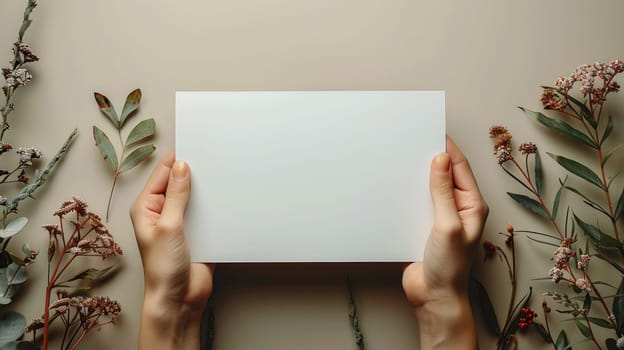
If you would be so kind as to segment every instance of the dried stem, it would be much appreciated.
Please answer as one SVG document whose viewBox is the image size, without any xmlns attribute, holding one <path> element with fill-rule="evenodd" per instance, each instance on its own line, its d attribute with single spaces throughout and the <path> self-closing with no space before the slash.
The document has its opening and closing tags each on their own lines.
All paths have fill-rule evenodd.
<svg viewBox="0 0 624 350">
<path fill-rule="evenodd" d="M 17 87 L 9 87 L 7 88 L 5 105 L 0 108 L 2 119 L 2 125 L 0 125 L 0 143 L 4 140 L 5 133 L 9 129 L 8 116 L 14 111 L 14 107 L 11 101 Z M 32 12 L 37 5 L 36 0 L 29 0 L 25 9 L 22 24 L 19 31 L 17 45 L 22 44 L 23 37 L 31 22 L 30 16 Z M 14 50 L 14 56 L 12 70 L 21 69 L 26 62 L 22 62 L 20 50 Z"/>
</svg>

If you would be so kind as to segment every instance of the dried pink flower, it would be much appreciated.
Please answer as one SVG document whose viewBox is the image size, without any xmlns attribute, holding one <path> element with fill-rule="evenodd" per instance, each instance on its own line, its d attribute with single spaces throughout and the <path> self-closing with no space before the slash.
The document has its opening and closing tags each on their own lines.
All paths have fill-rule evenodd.
<svg viewBox="0 0 624 350">
<path fill-rule="evenodd" d="M 592 290 L 591 285 L 586 279 L 582 278 L 578 278 L 575 282 L 576 287 L 586 292 L 591 292 Z"/>
<path fill-rule="evenodd" d="M 537 147 L 534 143 L 530 142 L 525 142 L 520 144 L 519 149 L 520 153 L 526 155 L 531 154 L 535 154 L 537 151 Z"/>
<path fill-rule="evenodd" d="M 556 110 L 560 111 L 565 109 L 568 105 L 567 100 L 560 97 L 554 90 L 549 88 L 545 88 L 543 92 L 541 97 L 541 101 L 545 109 Z"/>
<path fill-rule="evenodd" d="M 512 151 L 510 147 L 509 147 L 502 146 L 497 149 L 495 153 L 497 160 L 498 164 L 501 165 L 508 161 L 513 159 Z"/>
<path fill-rule="evenodd" d="M 489 130 L 490 137 L 496 137 L 503 134 L 507 134 L 509 133 L 507 128 L 503 126 L 499 125 L 493 125 L 495 126 L 491 126 Z"/>
</svg>

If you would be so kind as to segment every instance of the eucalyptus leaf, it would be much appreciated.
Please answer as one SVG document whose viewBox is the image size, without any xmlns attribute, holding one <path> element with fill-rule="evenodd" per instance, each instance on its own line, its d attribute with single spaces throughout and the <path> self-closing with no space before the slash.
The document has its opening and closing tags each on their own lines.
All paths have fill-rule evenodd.
<svg viewBox="0 0 624 350">
<path fill-rule="evenodd" d="M 94 96 L 100 110 L 113 124 L 119 130 L 121 125 L 118 117 L 113 105 L 111 103 L 107 97 L 95 91 Z"/>
<path fill-rule="evenodd" d="M 136 143 L 141 141 L 154 135 L 155 131 L 155 122 L 153 118 L 151 118 L 142 121 L 133 128 L 126 140 L 125 147 L 128 147 Z"/>
<path fill-rule="evenodd" d="M 100 152 L 104 158 L 107 162 L 109 166 L 113 171 L 117 171 L 118 165 L 118 161 L 117 157 L 116 152 L 110 140 L 106 134 L 96 126 L 93 126 L 93 134 L 95 142 L 98 147 Z"/>
<path fill-rule="evenodd" d="M 27 276 L 28 276 L 26 268 L 22 266 L 12 263 L 7 268 L 7 279 L 9 285 L 15 285 L 23 283 L 27 280 Z"/>
<path fill-rule="evenodd" d="M 28 243 L 24 243 L 22 246 L 22 251 L 26 256 L 30 256 L 32 251 Z"/>
<path fill-rule="evenodd" d="M 574 219 L 584 232 L 588 238 L 590 238 L 594 244 L 598 247 L 606 250 L 617 251 L 623 249 L 622 243 L 616 239 L 604 233 L 598 228 L 581 220 L 578 216 L 574 215 Z"/>
<path fill-rule="evenodd" d="M 9 283 L 8 282 L 7 272 L 7 268 L 0 268 L 0 298 L 0 305 L 4 305 L 8 304 L 12 302 L 12 298 L 11 300 L 12 295 L 9 295 L 8 291 L 10 287 Z"/>
<path fill-rule="evenodd" d="M 565 188 L 565 183 L 567 179 L 567 175 L 562 182 L 560 179 L 560 187 L 556 194 L 553 205 L 552 213 L 552 217 L 554 220 L 557 216 L 558 211 L 561 197 L 563 189 Z"/>
<path fill-rule="evenodd" d="M 612 311 L 616 319 L 616 323 L 617 331 L 620 334 L 624 332 L 624 276 L 620 281 L 619 287 L 613 300 Z"/>
<path fill-rule="evenodd" d="M 120 119 L 120 127 L 124 127 L 123 126 L 127 120 L 139 107 L 140 102 L 142 97 L 141 89 L 135 89 L 128 95 L 124 105 Z"/>
<path fill-rule="evenodd" d="M 19 217 L 12 220 L 8 223 L 4 229 L 0 230 L 0 238 L 1 238 L 5 239 L 13 236 L 20 232 L 26 225 L 28 223 L 28 219 L 25 217 Z"/>
<path fill-rule="evenodd" d="M 519 107 L 523 112 L 536 120 L 543 125 L 563 135 L 573 139 L 593 148 L 597 149 L 598 147 L 595 142 L 582 132 L 573 127 L 567 123 L 563 121 L 555 119 L 550 118 L 546 116 L 542 113 L 529 110 L 522 107 Z"/>
<path fill-rule="evenodd" d="M 577 318 L 575 318 L 575 322 L 577 327 L 581 333 L 584 337 L 589 338 L 591 335 L 589 328 L 580 320 Z"/>
<path fill-rule="evenodd" d="M 586 166 L 574 160 L 561 156 L 548 153 L 548 155 L 556 161 L 560 165 L 567 170 L 603 190 L 605 189 L 603 184 L 599 176 Z"/>
<path fill-rule="evenodd" d="M 0 346 L 10 342 L 14 341 L 21 337 L 24 332 L 26 324 L 26 320 L 23 315 L 13 311 L 8 311 L 0 313 Z"/>
<path fill-rule="evenodd" d="M 120 173 L 131 169 L 147 158 L 150 154 L 154 152 L 155 147 L 152 143 L 148 145 L 142 146 L 138 148 L 129 154 L 123 161 L 119 170 Z"/>
<path fill-rule="evenodd" d="M 476 307 L 476 310 L 480 310 L 482 318 L 489 333 L 495 336 L 499 336 L 501 332 L 495 311 L 490 298 L 484 286 L 477 280 L 471 278 L 469 286 L 470 296 L 473 303 Z"/>
<path fill-rule="evenodd" d="M 508 195 L 517 202 L 526 208 L 548 220 L 551 220 L 549 215 L 539 202 L 525 195 L 507 192 Z"/>
<path fill-rule="evenodd" d="M 17 347 L 19 343 L 18 341 L 12 341 L 0 346 L 0 350 L 15 350 L 19 349 Z"/>
<path fill-rule="evenodd" d="M 542 193 L 543 181 L 543 169 L 542 164 L 541 157 L 538 151 L 536 151 L 535 156 L 535 167 L 534 171 L 535 175 L 535 182 L 538 195 Z"/>
<path fill-rule="evenodd" d="M 557 350 L 563 350 L 568 348 L 569 344 L 569 342 L 566 334 L 564 330 L 561 330 L 558 336 L 556 341 L 555 346 Z"/>
</svg>

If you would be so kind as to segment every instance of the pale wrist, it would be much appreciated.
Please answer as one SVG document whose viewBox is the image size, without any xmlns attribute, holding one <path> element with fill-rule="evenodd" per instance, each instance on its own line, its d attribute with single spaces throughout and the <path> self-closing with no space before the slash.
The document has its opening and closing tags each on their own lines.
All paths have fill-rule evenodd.
<svg viewBox="0 0 624 350">
<path fill-rule="evenodd" d="M 151 295 L 146 293 L 141 314 L 141 321 L 139 349 L 199 349 L 199 335 L 202 310 L 194 310 L 186 305 L 173 303 L 157 295 Z"/>
<path fill-rule="evenodd" d="M 418 321 L 420 333 L 421 348 L 426 349 L 444 349 L 448 348 L 477 349 L 478 345 L 473 315 L 467 295 L 460 294 L 456 296 L 424 303 L 414 309 L 415 314 Z"/>
</svg>

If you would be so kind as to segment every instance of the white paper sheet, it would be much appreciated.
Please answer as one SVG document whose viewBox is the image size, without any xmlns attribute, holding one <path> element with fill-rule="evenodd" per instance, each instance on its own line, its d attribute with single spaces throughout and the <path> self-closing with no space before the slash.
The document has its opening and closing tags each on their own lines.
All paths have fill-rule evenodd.
<svg viewBox="0 0 624 350">
<path fill-rule="evenodd" d="M 176 157 L 189 163 L 192 176 L 192 196 L 184 219 L 193 261 L 214 262 L 319 262 L 408 261 L 421 260 L 426 239 L 433 221 L 433 213 L 428 186 L 429 164 L 434 155 L 445 150 L 445 115 L 443 91 L 297 91 L 199 92 L 176 92 Z"/>
</svg>

